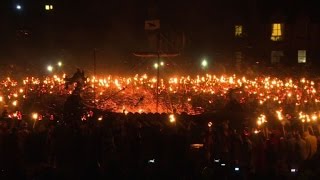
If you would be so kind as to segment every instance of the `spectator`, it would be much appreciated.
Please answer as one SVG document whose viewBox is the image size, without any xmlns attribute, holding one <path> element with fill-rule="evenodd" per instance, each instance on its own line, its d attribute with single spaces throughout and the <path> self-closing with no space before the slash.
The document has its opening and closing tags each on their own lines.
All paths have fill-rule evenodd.
<svg viewBox="0 0 320 180">
<path fill-rule="evenodd" d="M 317 151 L 317 138 L 313 135 L 312 135 L 309 133 L 310 129 L 308 131 L 304 132 L 304 138 L 307 144 L 307 150 L 308 154 L 307 159 L 311 159 L 315 154 Z"/>
</svg>

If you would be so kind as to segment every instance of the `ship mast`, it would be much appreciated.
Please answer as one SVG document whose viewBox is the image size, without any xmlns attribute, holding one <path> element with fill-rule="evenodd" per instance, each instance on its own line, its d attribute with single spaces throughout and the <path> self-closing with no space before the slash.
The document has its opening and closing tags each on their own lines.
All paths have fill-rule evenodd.
<svg viewBox="0 0 320 180">
<path fill-rule="evenodd" d="M 160 25 L 160 20 L 158 15 L 157 14 L 157 8 L 154 1 L 152 1 L 150 6 L 148 9 L 148 17 L 146 21 L 145 19 L 145 24 L 144 29 L 148 35 L 149 36 L 156 36 L 156 46 L 151 47 L 152 51 L 142 52 L 134 52 L 133 55 L 137 57 L 144 58 L 157 58 L 157 73 L 156 94 L 156 111 L 158 114 L 159 110 L 159 106 L 160 80 L 160 59 L 161 57 L 166 58 L 175 57 L 179 55 L 179 53 L 175 52 L 163 52 L 161 49 L 161 43 L 163 35 L 161 34 Z"/>
</svg>

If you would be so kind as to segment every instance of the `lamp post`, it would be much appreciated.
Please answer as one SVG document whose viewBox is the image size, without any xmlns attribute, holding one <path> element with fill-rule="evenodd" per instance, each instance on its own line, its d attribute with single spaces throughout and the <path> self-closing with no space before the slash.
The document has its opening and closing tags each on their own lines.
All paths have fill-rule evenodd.
<svg viewBox="0 0 320 180">
<path fill-rule="evenodd" d="M 157 67 L 157 76 L 156 93 L 156 112 L 159 112 L 159 108 L 158 110 L 159 104 L 159 90 L 160 72 L 159 67 L 164 65 L 164 62 L 160 62 L 160 57 L 165 58 L 172 58 L 177 56 L 181 54 L 180 53 L 172 52 L 161 52 L 160 43 L 161 33 L 159 32 L 161 31 L 157 32 L 157 52 L 136 52 L 132 54 L 137 57 L 148 58 L 157 58 L 157 63 L 153 65 L 156 69 Z"/>
</svg>

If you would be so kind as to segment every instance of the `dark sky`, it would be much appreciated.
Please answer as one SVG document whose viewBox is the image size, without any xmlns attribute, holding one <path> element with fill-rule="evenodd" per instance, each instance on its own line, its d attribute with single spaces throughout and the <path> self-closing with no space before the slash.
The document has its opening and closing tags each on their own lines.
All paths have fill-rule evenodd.
<svg viewBox="0 0 320 180">
<path fill-rule="evenodd" d="M 267 22 L 270 14 L 279 11 L 290 16 L 299 10 L 308 12 L 317 18 L 315 1 L 293 0 L 181 0 L 81 0 L 75 1 L 67 0 L 63 1 L 59 0 L 0 0 L 0 37 L 2 41 L 0 54 L 1 62 L 11 62 L 37 64 L 45 63 L 62 57 L 71 63 L 81 62 L 87 65 L 92 58 L 92 48 L 99 48 L 99 57 L 107 66 L 112 63 L 132 62 L 132 51 L 141 51 L 148 49 L 147 36 L 144 30 L 144 20 L 149 19 L 153 16 L 161 20 L 161 30 L 165 33 L 175 32 L 179 33 L 184 32 L 188 41 L 185 54 L 191 57 L 200 56 L 205 53 L 210 54 L 213 49 L 212 44 L 213 32 L 219 27 L 225 24 L 226 20 L 233 16 L 250 17 L 254 11 L 262 23 Z M 51 14 L 43 10 L 45 2 L 52 2 L 54 10 Z M 25 38 L 16 36 L 19 30 L 26 30 L 31 34 Z M 22 11 L 15 10 L 15 4 L 21 4 Z M 152 15 L 147 12 L 152 6 L 155 10 Z"/>
</svg>

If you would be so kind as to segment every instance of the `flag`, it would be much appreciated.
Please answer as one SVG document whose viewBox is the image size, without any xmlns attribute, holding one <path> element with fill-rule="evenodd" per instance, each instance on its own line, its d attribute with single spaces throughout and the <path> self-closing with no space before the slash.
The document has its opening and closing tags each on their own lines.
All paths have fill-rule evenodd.
<svg viewBox="0 0 320 180">
<path fill-rule="evenodd" d="M 160 28 L 160 20 L 146 20 L 145 23 L 145 30 L 155 30 Z"/>
</svg>

